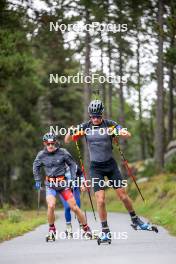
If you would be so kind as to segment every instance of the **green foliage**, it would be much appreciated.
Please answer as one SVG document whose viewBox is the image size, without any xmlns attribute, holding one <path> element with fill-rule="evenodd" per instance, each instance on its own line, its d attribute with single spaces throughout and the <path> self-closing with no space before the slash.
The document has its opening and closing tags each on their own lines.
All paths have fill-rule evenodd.
<svg viewBox="0 0 176 264">
<path fill-rule="evenodd" d="M 138 190 L 136 189 L 131 189 L 130 192 L 130 196 L 133 201 L 137 198 L 138 194 Z"/>
<path fill-rule="evenodd" d="M 112 74 L 121 74 L 133 77 L 131 81 L 121 87 L 124 92 L 124 105 L 119 98 L 119 85 L 112 85 L 112 119 L 118 122 L 123 110 L 127 129 L 131 132 L 132 136 L 128 141 L 124 150 L 125 155 L 129 161 L 135 161 L 141 158 L 140 147 L 141 142 L 139 132 L 142 126 L 144 136 L 146 157 L 153 157 L 154 147 L 153 139 L 154 135 L 153 124 L 155 120 L 155 101 L 151 112 L 147 109 L 147 117 L 142 116 L 142 124 L 139 120 L 139 115 L 133 104 L 128 103 L 126 97 L 130 98 L 133 93 L 137 93 L 139 89 L 137 81 L 136 66 L 132 67 L 127 64 L 130 59 L 136 60 L 136 51 L 132 47 L 138 32 L 141 48 L 146 48 L 145 54 L 153 52 L 143 44 L 150 43 L 150 35 L 156 25 L 155 8 L 151 1 L 139 1 L 127 0 L 109 5 L 107 1 L 96 0 L 92 2 L 87 0 L 76 1 L 77 12 L 74 5 L 58 1 L 58 6 L 52 1 L 44 1 L 48 8 L 47 10 L 33 11 L 29 9 L 32 2 L 27 6 L 20 6 L 20 2 L 11 6 L 8 1 L 2 0 L 0 16 L 1 23 L 0 32 L 0 156 L 1 163 L 0 182 L 0 207 L 4 202 L 20 206 L 30 206 L 36 202 L 32 191 L 33 185 L 32 164 L 36 154 L 42 147 L 41 140 L 43 133 L 49 130 L 50 126 L 67 127 L 78 124 L 83 122 L 84 96 L 84 84 L 49 84 L 49 73 L 68 76 L 85 70 L 85 65 L 81 62 L 85 57 L 85 35 L 74 36 L 72 41 L 61 31 L 49 31 L 49 21 L 70 24 L 80 21 L 85 22 L 87 13 L 89 14 L 90 22 L 95 21 L 118 24 L 127 23 L 130 30 L 124 34 L 118 33 L 110 33 L 90 35 L 91 48 L 101 51 L 101 56 L 97 56 L 97 68 L 91 66 L 91 71 L 105 74 L 104 70 L 108 65 L 109 57 L 111 52 L 111 60 Z M 172 3 L 172 9 L 167 5 L 166 21 L 167 25 L 167 41 L 171 42 L 174 35 L 175 22 L 174 17 L 176 5 Z M 166 62 L 175 66 L 175 46 L 167 45 L 165 56 Z M 147 164 L 141 175 L 148 177 L 154 175 L 154 164 Z M 61 146 L 67 147 L 70 152 L 77 158 L 77 153 L 74 143 L 67 146 L 63 145 L 63 136 L 60 136 Z M 141 93 L 143 93 L 143 87 L 148 79 L 148 75 L 146 72 L 144 77 L 141 73 Z M 106 98 L 106 111 L 108 108 L 109 84 L 104 85 Z M 169 171 L 175 171 L 174 163 L 166 165 Z M 95 83 L 90 91 L 99 88 L 99 84 Z M 115 155 L 119 157 L 118 149 L 114 148 Z M 141 54 L 140 63 L 142 64 L 143 58 Z M 76 59 L 77 54 L 81 60 Z M 70 12 L 73 6 L 74 12 Z M 140 20 L 143 21 L 140 28 Z M 100 70 L 98 64 L 102 64 Z M 134 199 L 136 195 L 134 191 L 133 195 Z M 33 15 L 29 18 L 31 11 Z M 157 74 L 153 73 L 155 78 Z"/>
<path fill-rule="evenodd" d="M 1 210 L 0 213 L 0 241 L 4 241 L 23 234 L 32 230 L 36 227 L 42 224 L 46 223 L 46 213 L 40 210 L 40 214 L 36 217 L 36 211 L 25 211 L 11 210 L 13 211 L 9 211 L 9 219 L 8 216 L 8 211 L 7 213 L 7 217 L 5 214 L 5 217 L 1 217 Z"/>
<path fill-rule="evenodd" d="M 140 177 L 152 177 L 156 174 L 156 170 L 154 162 L 150 161 L 148 163 L 147 161 L 144 165 L 143 171 L 142 169 L 139 173 L 138 173 Z"/>
<path fill-rule="evenodd" d="M 16 209 L 17 210 L 12 210 L 8 211 L 8 219 L 10 223 L 18 223 L 22 220 L 22 216 L 20 210 Z"/>
<path fill-rule="evenodd" d="M 0 113 L 1 117 L 0 122 L 0 149 L 1 169 L 0 186 L 2 195 L 1 198 L 1 203 L 14 201 L 16 203 L 21 203 L 21 200 L 30 203 L 31 199 L 29 188 L 32 184 L 32 174 L 31 167 L 34 149 L 38 146 L 36 139 L 40 128 L 40 118 L 37 112 L 37 107 L 38 99 L 41 93 L 41 86 L 40 77 L 37 73 L 40 67 L 39 66 L 39 60 L 33 57 L 31 42 L 30 44 L 27 34 L 31 29 L 31 23 L 26 20 L 26 10 L 22 8 L 18 8 L 15 10 L 11 11 L 6 3 L 1 13 L 2 17 L 2 24 L 0 30 L 0 47 L 1 51 L 0 56 L 0 78 L 1 76 L 0 85 L 1 92 L 0 99 Z M 18 181 L 28 182 L 27 188 L 25 190 L 21 189 L 21 185 L 16 183 L 11 176 L 17 167 L 20 168 L 20 173 Z M 14 185 L 16 188 L 14 192 Z"/>
<path fill-rule="evenodd" d="M 27 17 L 28 8 L 17 6 L 12 10 L 7 2 L 3 1 L 1 16 L 2 24 L 0 30 L 0 87 L 1 91 L 0 98 L 0 158 L 1 162 L 0 183 L 0 206 L 4 203 L 11 203 L 20 207 L 26 206 L 30 207 L 34 202 L 35 196 L 31 195 L 34 181 L 33 182 L 32 164 L 35 156 L 41 147 L 41 138 L 43 133 L 49 130 L 50 125 L 61 127 L 65 127 L 82 122 L 82 115 L 83 105 L 79 103 L 82 101 L 82 92 L 83 86 L 79 85 L 72 85 L 65 84 L 49 85 L 49 73 L 56 73 L 63 75 L 75 74 L 79 69 L 79 65 L 72 57 L 74 53 L 72 49 L 64 46 L 63 34 L 60 32 L 49 32 L 49 21 L 63 19 L 63 12 L 58 12 L 55 16 L 45 12 L 36 23 Z M 69 150 L 74 152 L 74 146 L 70 146 Z M 33 33 L 36 29 L 37 34 Z M 63 140 L 63 137 L 58 139 Z M 68 18 L 67 23 L 70 22 Z"/>
<path fill-rule="evenodd" d="M 175 157 L 174 155 L 172 159 L 170 159 L 167 163 L 166 161 L 165 168 L 165 169 L 167 172 L 174 173 L 176 172 L 176 154 Z"/>
<path fill-rule="evenodd" d="M 139 195 L 133 197 L 136 192 L 136 187 L 132 185 L 127 191 L 130 197 L 132 198 L 134 207 L 138 215 L 141 215 L 147 217 L 154 224 L 162 225 L 169 230 L 171 234 L 176 235 L 176 226 L 175 215 L 176 211 L 175 204 L 176 194 L 175 179 L 173 174 L 161 174 L 161 175 L 153 177 L 148 182 L 142 183 L 141 182 L 139 186 L 145 199 L 146 199 L 146 203 L 144 203 Z M 117 201 L 114 190 L 109 190 L 106 194 L 106 198 L 109 202 L 108 203 L 108 210 L 115 212 L 126 212 L 126 211 L 122 203 Z"/>
</svg>

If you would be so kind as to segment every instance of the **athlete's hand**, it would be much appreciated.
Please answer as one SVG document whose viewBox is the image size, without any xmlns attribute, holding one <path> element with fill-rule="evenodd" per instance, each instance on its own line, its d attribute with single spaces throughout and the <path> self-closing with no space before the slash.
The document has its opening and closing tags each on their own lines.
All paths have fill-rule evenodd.
<svg viewBox="0 0 176 264">
<path fill-rule="evenodd" d="M 38 190 L 41 188 L 41 181 L 39 180 L 35 182 L 35 189 Z"/>
<path fill-rule="evenodd" d="M 68 128 L 70 135 L 74 135 L 76 129 L 73 125 Z"/>
<path fill-rule="evenodd" d="M 65 136 L 64 142 L 67 144 L 71 142 L 71 141 L 75 141 L 74 140 L 73 138 L 75 133 L 76 128 L 72 125 L 72 126 L 68 128 L 67 134 Z"/>
<path fill-rule="evenodd" d="M 125 129 L 121 129 L 119 132 L 119 135 L 123 137 L 124 138 L 126 138 L 131 137 L 131 133 L 129 132 Z"/>
</svg>

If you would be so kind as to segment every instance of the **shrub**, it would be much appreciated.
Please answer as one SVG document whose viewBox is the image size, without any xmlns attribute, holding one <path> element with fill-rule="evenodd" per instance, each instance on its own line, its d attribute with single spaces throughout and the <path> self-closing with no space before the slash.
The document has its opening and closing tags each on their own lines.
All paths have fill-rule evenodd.
<svg viewBox="0 0 176 264">
<path fill-rule="evenodd" d="M 144 165 L 144 169 L 138 173 L 140 176 L 141 177 L 153 177 L 156 173 L 156 169 L 154 163 L 155 162 L 151 162 L 152 161 L 148 162 L 148 163 Z"/>
<path fill-rule="evenodd" d="M 167 172 L 174 173 L 176 172 L 176 154 L 174 157 L 165 164 L 165 169 Z"/>
<path fill-rule="evenodd" d="M 16 209 L 17 210 L 12 210 L 8 212 L 8 218 L 9 222 L 14 223 L 18 223 L 22 220 L 22 216 L 20 210 Z"/>
</svg>

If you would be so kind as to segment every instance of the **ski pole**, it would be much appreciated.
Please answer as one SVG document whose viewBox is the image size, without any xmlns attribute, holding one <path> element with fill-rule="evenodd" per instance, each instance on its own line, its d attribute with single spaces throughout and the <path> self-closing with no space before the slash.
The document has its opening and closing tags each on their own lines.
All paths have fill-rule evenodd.
<svg viewBox="0 0 176 264">
<path fill-rule="evenodd" d="M 133 181 L 134 182 L 137 189 L 143 201 L 146 202 L 137 183 L 135 179 L 135 177 L 132 172 L 131 168 L 129 166 L 127 159 L 125 157 L 123 152 L 122 151 L 118 142 L 118 140 L 115 140 L 116 144 L 117 144 L 118 148 L 120 154 L 124 165 L 127 171 L 129 177 L 131 177 Z"/>
<path fill-rule="evenodd" d="M 83 163 L 83 161 L 81 157 L 80 147 L 79 146 L 77 141 L 75 141 L 76 147 L 78 151 L 79 160 L 80 160 L 81 169 L 83 173 L 84 177 L 84 178 L 87 182 L 87 178 L 85 170 Z M 86 187 L 88 194 L 91 206 L 95 221 L 97 221 L 94 208 L 91 196 L 89 187 L 86 186 Z M 86 213 L 85 214 L 86 216 Z"/>
<path fill-rule="evenodd" d="M 41 191 L 40 188 L 37 192 L 37 217 L 39 215 L 40 205 L 40 197 Z"/>
</svg>

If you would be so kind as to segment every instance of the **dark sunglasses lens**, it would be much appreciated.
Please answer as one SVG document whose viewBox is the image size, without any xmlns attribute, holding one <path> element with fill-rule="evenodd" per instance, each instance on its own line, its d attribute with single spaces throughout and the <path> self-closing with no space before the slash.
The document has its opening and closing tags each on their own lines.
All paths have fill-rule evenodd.
<svg viewBox="0 0 176 264">
<path fill-rule="evenodd" d="M 91 116 L 92 119 L 101 119 L 103 117 L 101 116 Z"/>
<path fill-rule="evenodd" d="M 49 146 L 52 145 L 53 146 L 56 144 L 53 142 L 51 143 L 46 143 L 48 147 Z"/>
</svg>

